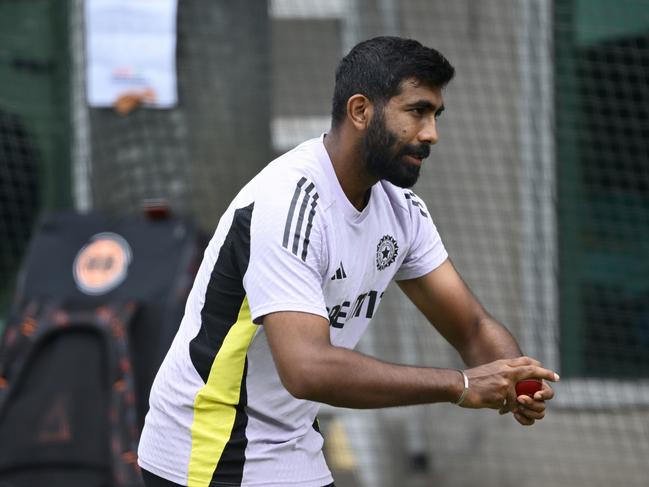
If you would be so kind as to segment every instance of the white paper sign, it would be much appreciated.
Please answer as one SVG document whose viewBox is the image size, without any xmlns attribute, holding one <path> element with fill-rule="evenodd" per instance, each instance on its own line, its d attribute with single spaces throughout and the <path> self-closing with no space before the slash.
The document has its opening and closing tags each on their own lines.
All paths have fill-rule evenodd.
<svg viewBox="0 0 649 487">
<path fill-rule="evenodd" d="M 168 108 L 177 103 L 177 89 L 175 65 L 177 0 L 85 0 L 87 64 L 87 94 L 89 105 L 97 107 L 112 106 L 118 98 L 127 95 L 142 96 L 149 107 Z"/>
</svg>

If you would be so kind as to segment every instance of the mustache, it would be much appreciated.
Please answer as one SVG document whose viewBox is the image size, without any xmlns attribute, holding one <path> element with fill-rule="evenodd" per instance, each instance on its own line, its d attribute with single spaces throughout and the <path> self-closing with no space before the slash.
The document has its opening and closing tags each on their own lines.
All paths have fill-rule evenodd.
<svg viewBox="0 0 649 487">
<path fill-rule="evenodd" d="M 417 145 L 409 144 L 400 151 L 399 156 L 413 156 L 420 159 L 426 159 L 430 154 L 430 145 L 426 144 Z"/>
</svg>

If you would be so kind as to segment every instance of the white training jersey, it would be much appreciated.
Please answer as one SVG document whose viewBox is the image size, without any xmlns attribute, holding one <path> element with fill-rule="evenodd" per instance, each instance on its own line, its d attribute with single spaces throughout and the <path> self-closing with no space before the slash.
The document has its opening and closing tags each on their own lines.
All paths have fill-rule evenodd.
<svg viewBox="0 0 649 487">
<path fill-rule="evenodd" d="M 181 485 L 206 486 L 322 487 L 333 481 L 322 453 L 323 439 L 317 428 L 318 403 L 294 398 L 283 386 L 278 375 L 261 321 L 266 314 L 281 311 L 296 311 L 317 314 L 329 320 L 332 345 L 353 349 L 365 330 L 390 282 L 426 275 L 448 257 L 425 204 L 413 192 L 382 181 L 373 186 L 367 206 L 360 212 L 348 201 L 339 183 L 321 137 L 304 143 L 269 164 L 241 190 L 222 217 L 206 252 L 187 302 L 184 319 L 152 386 L 149 409 L 139 447 L 139 464 L 148 471 Z"/>
</svg>

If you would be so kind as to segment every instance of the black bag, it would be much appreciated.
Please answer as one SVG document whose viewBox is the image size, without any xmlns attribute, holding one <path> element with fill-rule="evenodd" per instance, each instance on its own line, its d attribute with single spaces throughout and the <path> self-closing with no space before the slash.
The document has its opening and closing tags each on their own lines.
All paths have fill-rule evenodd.
<svg viewBox="0 0 649 487">
<path fill-rule="evenodd" d="M 152 220 L 143 216 L 112 220 L 104 216 L 57 213 L 45 218 L 31 243 L 25 259 L 12 312 L 7 324 L 0 349 L 0 486 L 41 487 L 142 486 L 136 462 L 137 443 L 148 405 L 148 396 L 152 381 L 182 318 L 185 301 L 206 243 L 200 232 L 186 222 L 174 218 Z"/>
<path fill-rule="evenodd" d="M 135 390 L 131 364 L 128 328 L 133 324 L 137 309 L 135 302 L 107 304 L 93 309 L 72 310 L 69 306 L 34 300 L 26 305 L 22 316 L 9 323 L 4 338 L 0 360 L 0 439 L 0 479 L 9 485 L 32 486 L 40 485 L 127 486 L 140 485 L 139 473 L 134 463 L 139 431 L 135 414 Z"/>
</svg>

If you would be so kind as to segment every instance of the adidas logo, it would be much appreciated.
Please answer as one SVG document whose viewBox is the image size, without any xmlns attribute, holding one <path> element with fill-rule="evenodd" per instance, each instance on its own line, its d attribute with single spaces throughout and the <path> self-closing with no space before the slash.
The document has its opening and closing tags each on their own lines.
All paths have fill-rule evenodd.
<svg viewBox="0 0 649 487">
<path fill-rule="evenodd" d="M 339 267 L 331 278 L 332 281 L 335 280 L 345 279 L 347 276 L 344 269 L 342 262 L 341 262 Z"/>
</svg>

